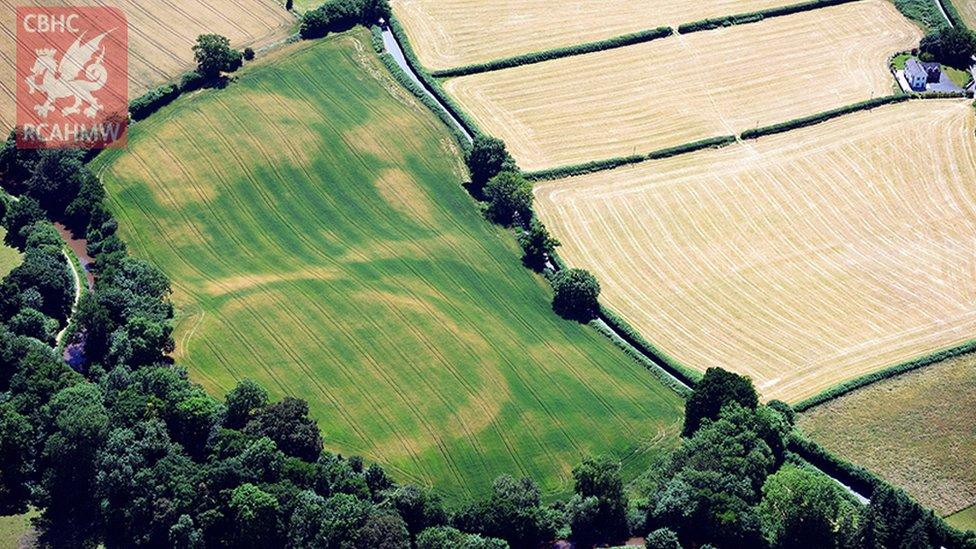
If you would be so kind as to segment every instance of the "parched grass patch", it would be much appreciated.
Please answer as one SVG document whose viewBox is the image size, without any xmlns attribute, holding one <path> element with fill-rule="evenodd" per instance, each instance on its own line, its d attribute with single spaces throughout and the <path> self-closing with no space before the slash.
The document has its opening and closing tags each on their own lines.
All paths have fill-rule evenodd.
<svg viewBox="0 0 976 549">
<path fill-rule="evenodd" d="M 710 0 L 706 2 L 683 0 L 655 0 L 648 2 L 636 2 L 629 0 L 569 0 L 557 2 L 535 0 L 392 0 L 393 10 L 405 28 L 421 62 L 430 70 L 445 69 L 600 40 L 663 26 L 673 26 L 701 19 L 788 5 L 800 0 Z"/>
<path fill-rule="evenodd" d="M 502 473 L 533 476 L 549 497 L 571 489 L 570 469 L 587 453 L 608 453 L 624 460 L 626 475 L 635 475 L 656 452 L 674 446 L 680 426 L 683 401 L 594 330 L 552 314 L 547 283 L 521 266 L 514 238 L 486 222 L 460 184 L 464 178 L 459 153 L 443 125 L 388 75 L 373 53 L 367 32 L 358 32 L 294 45 L 249 68 L 228 88 L 185 97 L 132 128 L 128 151 L 111 151 L 97 160 L 125 239 L 133 253 L 162 267 L 174 282 L 179 318 L 176 359 L 213 393 L 222 394 L 243 376 L 256 379 L 278 396 L 289 394 L 308 400 L 330 449 L 381 463 L 399 479 L 433 486 L 455 500 L 483 492 Z"/>
<path fill-rule="evenodd" d="M 19 264 L 21 260 L 21 255 L 17 250 L 8 247 L 2 244 L 6 231 L 0 226 L 0 280 L 5 276 Z"/>
<path fill-rule="evenodd" d="M 522 169 L 532 171 L 641 154 L 699 140 L 721 136 L 813 114 L 889 94 L 893 81 L 886 64 L 892 54 L 917 46 L 922 32 L 884 0 L 865 0 L 742 25 L 678 36 L 611 50 L 448 80 L 443 87 L 488 133 L 503 139 Z"/>
<path fill-rule="evenodd" d="M 956 10 L 966 26 L 971 29 L 976 29 L 976 0 L 944 0 L 956 8 Z"/>
<path fill-rule="evenodd" d="M 964 355 L 861 389 L 800 414 L 799 425 L 806 435 L 844 459 L 871 470 L 889 482 L 905 489 L 922 503 L 944 516 L 976 504 L 976 436 L 976 374 L 976 355 Z M 971 509 L 949 518 L 950 523 L 961 528 L 975 528 L 976 513 Z"/>
<path fill-rule="evenodd" d="M 559 254 L 571 266 L 592 270 L 602 285 L 604 302 L 665 354 L 696 370 L 717 365 L 752 377 L 763 396 L 794 403 L 850 379 L 961 344 L 976 337 L 976 286 L 972 240 L 976 230 L 976 124 L 969 100 L 930 100 L 906 102 L 854 113 L 816 125 L 711 150 L 535 185 L 536 205 L 540 217 L 563 244 Z"/>
<path fill-rule="evenodd" d="M 0 104 L 0 127 L 4 135 L 14 125 L 15 41 L 15 6 L 31 5 L 60 6 L 92 5 L 117 7 L 125 13 L 129 29 L 129 96 L 134 98 L 153 86 L 177 77 L 184 71 L 191 69 L 194 61 L 191 48 L 200 34 L 215 33 L 227 36 L 235 47 L 264 45 L 286 36 L 295 24 L 295 18 L 285 11 L 283 5 L 275 0 L 214 0 L 203 2 L 196 0 L 155 0 L 135 1 L 113 0 L 85 0 L 80 2 L 61 0 L 30 0 L 26 2 L 11 0 L 0 0 Z"/>
</svg>

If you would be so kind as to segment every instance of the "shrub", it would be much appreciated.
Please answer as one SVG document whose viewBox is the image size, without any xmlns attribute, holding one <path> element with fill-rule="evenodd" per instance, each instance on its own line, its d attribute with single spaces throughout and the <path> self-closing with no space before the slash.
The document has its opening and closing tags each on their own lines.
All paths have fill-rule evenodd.
<svg viewBox="0 0 976 549">
<path fill-rule="evenodd" d="M 552 236 L 544 225 L 537 219 L 533 218 L 527 230 L 521 231 L 518 235 L 518 240 L 523 252 L 523 263 L 530 268 L 537 271 L 543 271 L 546 262 L 560 244 L 558 240 Z"/>
<path fill-rule="evenodd" d="M 538 52 L 530 53 L 487 62 L 474 64 L 432 72 L 432 76 L 447 78 L 468 75 L 537 63 L 556 59 L 612 49 L 643 43 L 673 35 L 674 31 L 669 26 L 657 28 L 588 43 Z"/>
<path fill-rule="evenodd" d="M 474 138 L 471 150 L 467 157 L 467 163 L 471 177 L 471 181 L 474 193 L 478 196 L 487 182 L 503 171 L 516 171 L 515 162 L 509 154 L 503 141 L 499 139 L 483 135 L 479 135 Z"/>
<path fill-rule="evenodd" d="M 333 32 L 341 32 L 349 29 L 358 24 L 369 26 L 382 18 L 389 18 L 391 11 L 387 0 L 331 0 L 318 8 L 308 11 L 302 16 L 300 24 L 300 34 L 302 38 L 308 39 L 319 38 Z"/>
<path fill-rule="evenodd" d="M 250 47 L 245 47 L 243 51 L 243 59 L 247 61 L 252 61 L 255 57 L 255 51 Z"/>
<path fill-rule="evenodd" d="M 207 79 L 203 75 L 196 71 L 190 71 L 183 74 L 179 85 L 180 92 L 185 93 L 195 91 L 203 87 Z"/>
<path fill-rule="evenodd" d="M 533 197 L 531 184 L 518 172 L 506 171 L 497 175 L 490 180 L 484 190 L 485 197 L 488 201 L 487 214 L 491 220 L 502 225 L 522 224 L 526 220 L 531 218 Z"/>
<path fill-rule="evenodd" d="M 677 534 L 669 529 L 661 528 L 649 533 L 645 539 L 645 549 L 681 549 L 681 547 Z"/>
<path fill-rule="evenodd" d="M 586 322 L 596 317 L 599 311 L 598 299 L 600 292 L 600 285 L 594 276 L 586 270 L 580 269 L 571 269 L 558 271 L 552 278 L 552 284 L 554 291 L 553 308 L 556 313 L 566 318 Z"/>
<path fill-rule="evenodd" d="M 141 120 L 146 118 L 174 100 L 179 96 L 180 90 L 176 85 L 169 84 L 154 88 L 130 102 L 129 109 L 130 115 L 133 120 Z"/>
<path fill-rule="evenodd" d="M 735 403 L 747 409 L 756 409 L 758 405 L 758 396 L 749 378 L 718 368 L 713 367 L 707 369 L 705 374 L 696 386 L 694 391 L 685 408 L 685 416 L 682 436 L 692 436 L 699 428 L 704 420 L 708 419 L 713 420 L 719 417 L 722 408 L 731 403 Z"/>
</svg>

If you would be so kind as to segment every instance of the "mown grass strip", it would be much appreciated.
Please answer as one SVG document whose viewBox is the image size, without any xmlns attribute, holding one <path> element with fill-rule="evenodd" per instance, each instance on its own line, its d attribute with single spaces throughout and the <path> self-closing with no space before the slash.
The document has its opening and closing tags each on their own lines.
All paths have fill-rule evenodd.
<svg viewBox="0 0 976 549">
<path fill-rule="evenodd" d="M 613 169 L 630 164 L 634 164 L 650 160 L 662 159 L 689 153 L 708 148 L 720 148 L 735 142 L 737 137 L 733 135 L 727 135 L 701 140 L 654 151 L 650 153 L 613 158 L 525 173 L 526 178 L 532 181 L 542 181 L 559 179 Z"/>
<path fill-rule="evenodd" d="M 859 0 L 813 0 L 811 1 L 780 7 L 714 18 L 705 19 L 680 25 L 678 29 L 678 34 L 686 34 L 719 28 L 758 22 L 768 18 L 785 16 L 805 11 L 809 11 L 852 2 Z"/>
<path fill-rule="evenodd" d="M 976 351 L 976 340 L 972 340 L 959 346 L 944 350 L 911 360 L 841 383 L 805 400 L 801 401 L 793 406 L 795 411 L 802 412 L 866 386 L 960 355 Z"/>
<path fill-rule="evenodd" d="M 431 73 L 434 77 L 443 78 L 464 76 L 553 60 L 568 57 L 634 45 L 668 37 L 674 35 L 674 29 L 665 26 L 592 42 L 530 53 L 448 69 L 438 70 Z"/>
<path fill-rule="evenodd" d="M 905 94 L 897 94 L 868 100 L 823 112 L 809 116 L 771 125 L 744 131 L 740 136 L 742 140 L 754 139 L 764 136 L 771 135 L 818 124 L 854 112 L 871 109 L 890 104 L 908 101 L 912 96 Z"/>
</svg>

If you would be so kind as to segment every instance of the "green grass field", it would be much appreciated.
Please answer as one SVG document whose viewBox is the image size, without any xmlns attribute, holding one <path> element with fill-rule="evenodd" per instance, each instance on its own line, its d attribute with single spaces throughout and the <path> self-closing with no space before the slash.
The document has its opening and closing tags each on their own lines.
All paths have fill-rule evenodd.
<svg viewBox="0 0 976 549">
<path fill-rule="evenodd" d="M 798 424 L 811 438 L 845 459 L 869 469 L 895 485 L 902 487 L 922 503 L 942 515 L 951 514 L 976 503 L 976 417 L 976 377 L 972 374 L 976 363 L 976 355 L 963 355 L 864 388 L 815 408 L 801 415 Z M 968 520 L 976 519 L 976 512 L 970 512 Z"/>
<path fill-rule="evenodd" d="M 278 395 L 291 394 L 308 400 L 331 449 L 381 462 L 399 479 L 435 486 L 453 501 L 483 490 L 501 472 L 532 476 L 551 497 L 571 489 L 570 470 L 584 454 L 611 453 L 625 460 L 625 473 L 634 476 L 654 452 L 676 445 L 683 401 L 589 327 L 559 319 L 551 310 L 547 283 L 521 266 L 514 238 L 485 222 L 463 188 L 461 159 L 445 128 L 390 77 L 369 46 L 368 34 L 359 32 L 294 45 L 249 68 L 230 87 L 184 98 L 131 129 L 128 151 L 111 151 L 96 159 L 130 250 L 162 267 L 173 280 L 178 309 L 177 356 L 210 391 L 221 395 L 243 376 L 255 379 Z"/>
<path fill-rule="evenodd" d="M 957 529 L 964 530 L 969 530 L 976 531 L 976 505 L 972 506 L 947 517 L 946 518 L 946 522 Z"/>
<path fill-rule="evenodd" d="M 18 251 L 3 245 L 2 243 L 5 236 L 6 232 L 3 228 L 0 228 L 0 278 L 2 278 L 8 274 L 11 270 L 19 264 L 20 260 L 20 255 Z"/>
<path fill-rule="evenodd" d="M 31 546 L 24 538 L 30 529 L 30 520 L 38 514 L 32 510 L 24 514 L 7 516 L 0 516 L 0 547 L 13 549 Z"/>
</svg>

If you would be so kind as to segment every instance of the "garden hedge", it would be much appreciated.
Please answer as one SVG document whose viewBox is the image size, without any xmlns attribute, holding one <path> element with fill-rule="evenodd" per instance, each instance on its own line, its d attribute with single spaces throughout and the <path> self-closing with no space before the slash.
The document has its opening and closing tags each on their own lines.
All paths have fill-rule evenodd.
<svg viewBox="0 0 976 549">
<path fill-rule="evenodd" d="M 705 19 L 680 25 L 677 33 L 685 34 L 723 27 L 757 22 L 767 18 L 785 16 L 805 11 L 809 11 L 856 1 L 859 0 L 813 0 L 786 6 L 714 18 Z"/>
<path fill-rule="evenodd" d="M 589 53 L 623 47 L 672 36 L 675 31 L 669 27 L 659 27 L 657 28 L 597 41 L 576 45 L 531 53 L 480 63 L 442 70 L 432 71 L 433 77 L 456 77 L 509 68 Z"/>
<path fill-rule="evenodd" d="M 897 103 L 909 100 L 912 96 L 904 94 L 896 94 L 868 100 L 809 116 L 746 131 L 741 134 L 741 139 L 746 140 L 779 133 L 814 125 L 851 113 L 864 110 L 868 110 L 889 104 Z"/>
</svg>

